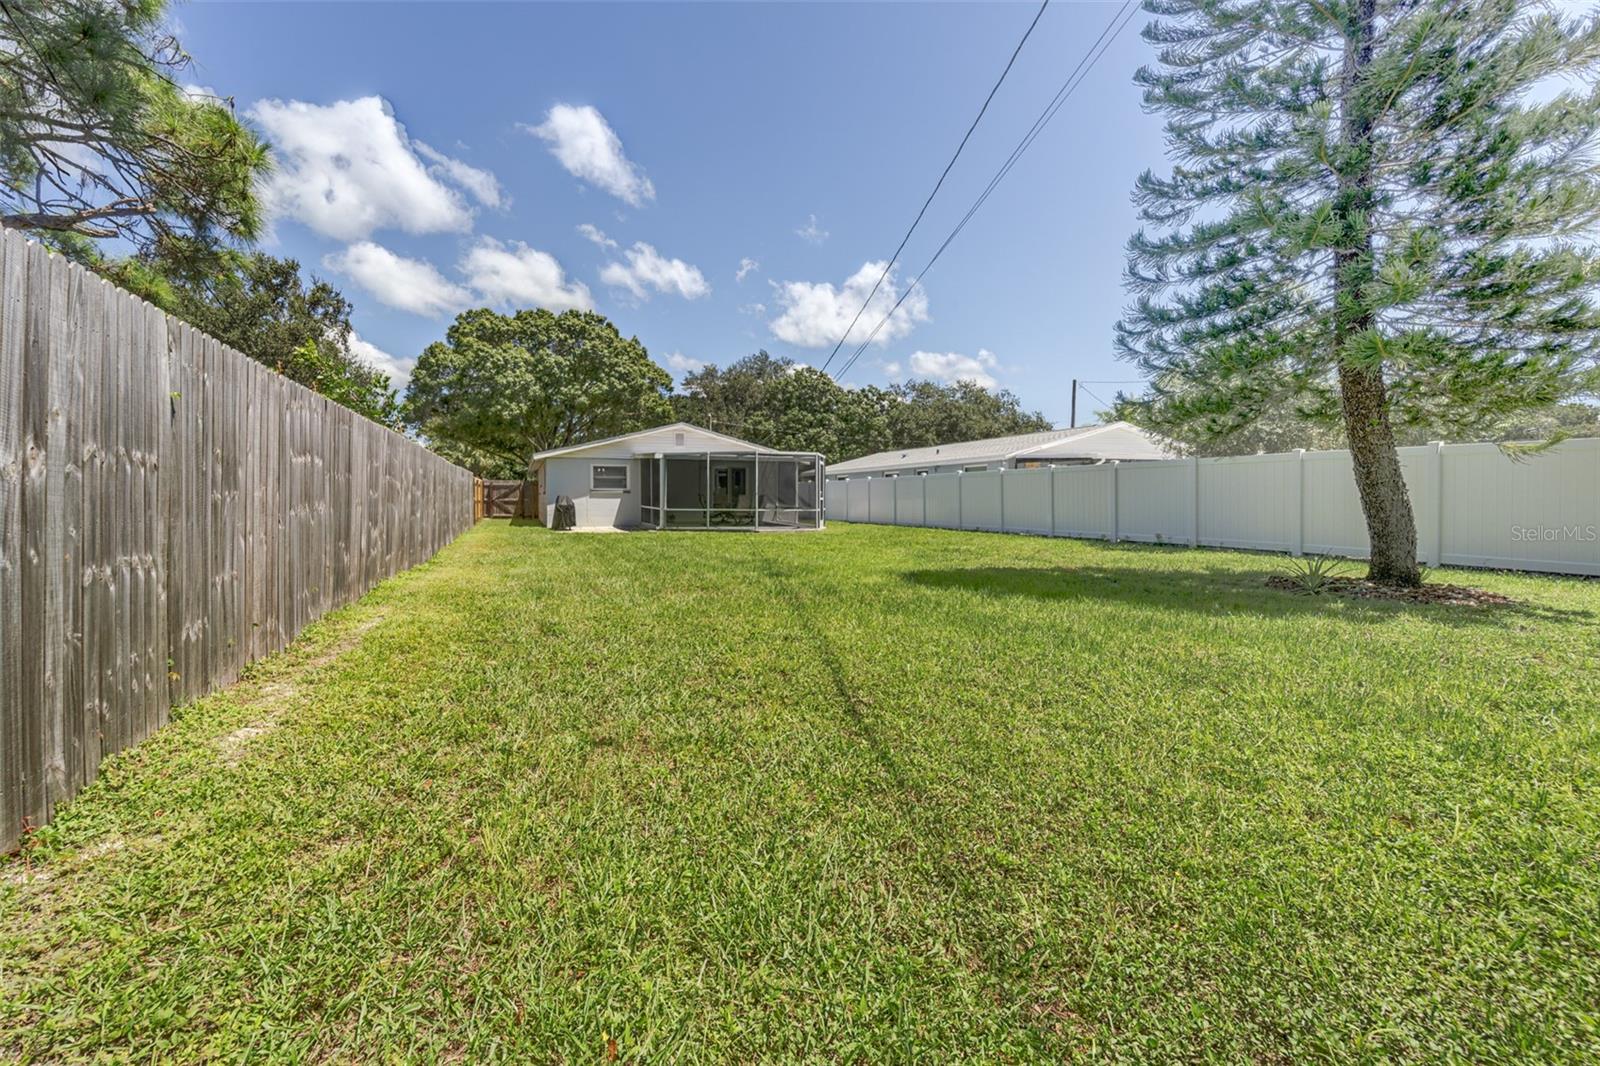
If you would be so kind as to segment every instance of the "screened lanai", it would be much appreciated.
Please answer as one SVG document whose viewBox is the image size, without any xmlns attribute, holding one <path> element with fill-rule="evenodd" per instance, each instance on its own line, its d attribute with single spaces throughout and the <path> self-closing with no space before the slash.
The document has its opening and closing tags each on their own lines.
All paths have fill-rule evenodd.
<svg viewBox="0 0 1600 1066">
<path fill-rule="evenodd" d="M 819 495 L 823 462 L 816 454 L 720 451 L 714 452 L 640 455 L 640 523 L 646 528 L 671 529 L 738 529 L 779 530 L 818 529 L 822 523 L 822 502 Z"/>
</svg>

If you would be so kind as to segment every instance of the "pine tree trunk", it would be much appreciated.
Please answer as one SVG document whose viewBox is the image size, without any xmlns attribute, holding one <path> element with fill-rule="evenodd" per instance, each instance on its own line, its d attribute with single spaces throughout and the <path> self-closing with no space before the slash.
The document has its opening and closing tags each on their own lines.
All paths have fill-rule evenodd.
<svg viewBox="0 0 1600 1066">
<path fill-rule="evenodd" d="M 1381 371 L 1342 363 L 1339 373 L 1343 416 L 1351 452 L 1354 474 L 1363 508 L 1371 546 L 1368 579 L 1390 585 L 1413 586 L 1421 582 L 1417 564 L 1415 521 L 1389 420 L 1386 388 Z"/>
<path fill-rule="evenodd" d="M 1375 320 L 1361 293 L 1373 275 L 1373 251 L 1370 224 L 1373 159 L 1370 150 L 1373 123 L 1361 96 L 1361 78 L 1372 57 L 1376 1 L 1357 0 L 1347 40 L 1340 85 L 1341 135 L 1352 161 L 1341 169 L 1335 210 L 1343 226 L 1343 239 L 1335 252 L 1334 277 L 1335 320 L 1333 341 L 1338 359 L 1342 411 L 1371 546 L 1368 579 L 1390 585 L 1413 586 L 1421 583 L 1416 558 L 1415 522 L 1388 414 L 1388 398 L 1381 365 L 1355 359 L 1349 349 L 1354 339 L 1373 327 Z"/>
</svg>

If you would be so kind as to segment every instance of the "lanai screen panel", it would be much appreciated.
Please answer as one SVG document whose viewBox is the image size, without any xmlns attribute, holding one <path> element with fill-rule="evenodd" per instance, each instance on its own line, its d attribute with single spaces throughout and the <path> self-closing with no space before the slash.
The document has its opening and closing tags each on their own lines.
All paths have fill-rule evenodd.
<svg viewBox="0 0 1600 1066">
<path fill-rule="evenodd" d="M 683 527 L 704 528 L 708 523 L 709 498 L 708 493 L 709 469 L 705 455 L 665 458 L 666 473 L 665 528 Z"/>
<path fill-rule="evenodd" d="M 708 458 L 711 504 L 709 524 L 716 527 L 746 528 L 755 526 L 757 482 L 756 456 L 750 453 L 712 453 Z"/>
<path fill-rule="evenodd" d="M 760 466 L 760 521 L 763 526 L 780 527 L 794 527 L 799 525 L 799 500 L 798 477 L 799 461 L 789 457 L 780 457 L 763 461 Z"/>
<path fill-rule="evenodd" d="M 652 528 L 661 526 L 660 481 L 660 463 L 654 458 L 644 458 L 639 460 L 640 478 L 641 524 L 648 528 Z"/>
<path fill-rule="evenodd" d="M 816 528 L 818 521 L 817 490 L 817 459 L 812 456 L 763 456 L 759 463 L 759 525 L 764 528 Z"/>
<path fill-rule="evenodd" d="M 797 472 L 798 516 L 799 523 L 802 528 L 819 528 L 821 524 L 822 506 L 819 493 L 822 480 L 822 461 L 816 456 L 807 456 L 799 459 Z"/>
</svg>

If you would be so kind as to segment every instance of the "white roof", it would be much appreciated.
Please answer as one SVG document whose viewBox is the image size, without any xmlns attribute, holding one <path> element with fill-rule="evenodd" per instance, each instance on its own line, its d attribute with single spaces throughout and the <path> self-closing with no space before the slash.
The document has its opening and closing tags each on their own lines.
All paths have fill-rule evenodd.
<svg viewBox="0 0 1600 1066">
<path fill-rule="evenodd" d="M 575 455 L 594 450 L 618 451 L 627 450 L 632 454 L 648 455 L 658 453 L 722 451 L 757 452 L 763 454 L 797 454 L 782 452 L 680 421 L 666 425 L 536 453 L 532 457 L 533 463 L 557 456 Z M 683 442 L 679 445 L 677 437 L 683 433 Z"/>
<path fill-rule="evenodd" d="M 1138 460 L 1171 458 L 1173 453 L 1156 437 L 1127 422 L 1115 422 L 1110 424 L 1048 431 L 876 453 L 828 466 L 828 475 L 834 476 L 956 464 L 972 464 L 1017 459 Z"/>
</svg>

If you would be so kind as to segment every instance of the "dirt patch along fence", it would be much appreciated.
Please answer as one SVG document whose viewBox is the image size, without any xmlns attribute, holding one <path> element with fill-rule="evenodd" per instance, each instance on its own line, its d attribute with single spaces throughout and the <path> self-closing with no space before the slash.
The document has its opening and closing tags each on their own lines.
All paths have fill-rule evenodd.
<svg viewBox="0 0 1600 1066">
<path fill-rule="evenodd" d="M 473 523 L 472 475 L 411 441 L 282 377 L 12 231 L 0 231 L 0 853 L 8 852 L 96 776 L 103 758 L 137 743 L 167 722 L 169 709 L 235 681 L 246 664 L 285 646 L 308 622 L 366 593 L 376 582 L 427 559 Z"/>
<path fill-rule="evenodd" d="M 1247 549 L 1363 558 L 1370 548 L 1348 451 L 1336 449 L 1223 458 L 1183 459 L 827 481 L 826 516 L 833 520 Z M 1398 449 L 1416 521 L 1420 559 L 1426 564 L 1600 575 L 1600 438 L 1566 440 L 1545 452 L 1516 459 L 1492 444 L 1436 444 Z"/>
</svg>

